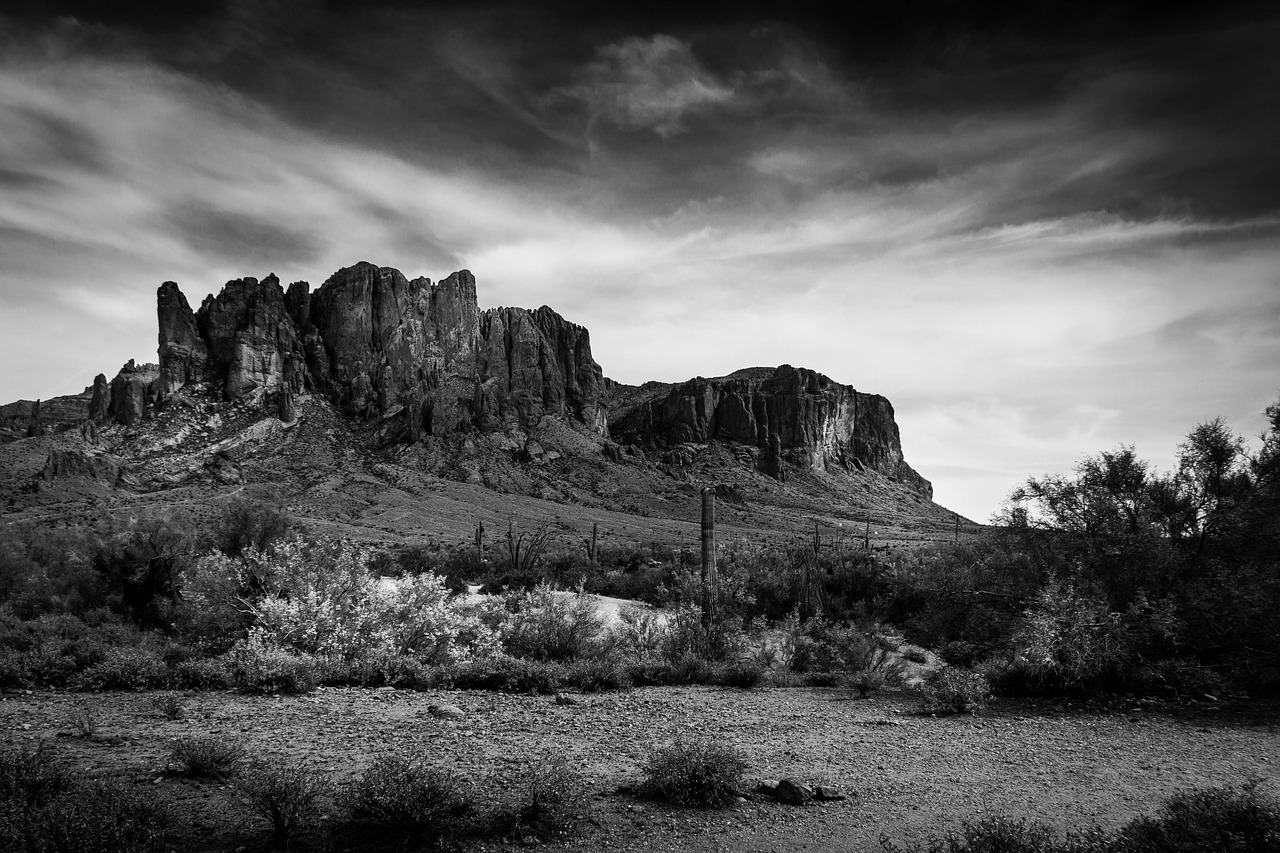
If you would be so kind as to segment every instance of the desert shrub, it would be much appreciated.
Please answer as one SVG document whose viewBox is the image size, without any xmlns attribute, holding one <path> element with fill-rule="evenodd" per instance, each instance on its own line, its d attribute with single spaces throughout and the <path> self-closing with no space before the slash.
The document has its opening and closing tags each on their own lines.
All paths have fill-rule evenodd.
<svg viewBox="0 0 1280 853">
<path fill-rule="evenodd" d="M 740 660 L 726 663 L 718 667 L 715 679 L 718 684 L 729 687 L 748 689 L 759 686 L 764 680 L 766 670 L 758 662 L 750 660 Z"/>
<path fill-rule="evenodd" d="M 150 648 L 113 648 L 108 650 L 104 659 L 83 672 L 78 681 L 78 689 L 87 690 L 117 689 L 122 690 L 141 690 L 164 686 L 169 680 L 169 670 L 158 654 Z"/>
<path fill-rule="evenodd" d="M 613 655 L 576 661 L 568 666 L 565 676 L 565 683 L 587 692 L 615 691 L 629 689 L 632 685 L 631 677 L 626 667 Z"/>
<path fill-rule="evenodd" d="M 182 719 L 186 713 L 186 708 L 179 695 L 172 692 L 164 692 L 153 698 L 152 704 L 157 713 L 167 719 L 172 720 Z"/>
<path fill-rule="evenodd" d="M 563 665 L 547 661 L 527 660 L 501 655 L 459 664 L 449 668 L 444 678 L 457 689 L 491 690 L 514 693 L 551 693 L 563 685 L 566 679 L 566 672 Z"/>
<path fill-rule="evenodd" d="M 352 822 L 368 830 L 385 833 L 403 841 L 429 845 L 462 834 L 473 811 L 471 796 L 465 781 L 449 773 L 401 756 L 390 755 L 375 758 L 362 774 L 343 790 L 341 800 Z"/>
<path fill-rule="evenodd" d="M 1136 670 L 1129 687 L 1138 692 L 1200 697 L 1206 694 L 1220 695 L 1226 686 L 1222 678 L 1213 670 L 1194 661 L 1182 659 L 1170 659 L 1155 662 Z"/>
<path fill-rule="evenodd" d="M 73 730 L 81 737 L 88 739 L 92 739 L 98 735 L 98 716 L 97 711 L 91 704 L 82 702 L 75 705 L 70 712 L 68 720 Z"/>
<path fill-rule="evenodd" d="M 1264 800 L 1257 792 L 1257 781 L 1251 781 L 1242 785 L 1218 787 L 1181 793 L 1168 798 L 1156 816 L 1136 819 L 1117 833 L 1116 853 L 1145 853 L 1150 850 L 1165 853 L 1253 853 L 1259 851 L 1280 849 L 1280 810 L 1275 803 Z"/>
<path fill-rule="evenodd" d="M 991 817 L 975 823 L 963 822 L 959 833 L 950 832 L 946 836 L 923 847 L 899 848 L 882 835 L 881 844 L 886 853 L 1090 853 L 1090 846 L 1072 839 L 1062 844 L 1051 829 L 1037 822 L 1016 821 L 1006 817 Z M 1101 847 L 1096 853 L 1107 853 Z"/>
<path fill-rule="evenodd" d="M 310 656 L 294 654 L 269 642 L 261 635 L 254 634 L 248 639 L 239 643 L 226 657 L 235 687 L 246 692 L 298 694 L 310 692 L 316 686 L 316 669 L 314 660 Z"/>
<path fill-rule="evenodd" d="M 118 784 L 96 782 L 77 784 L 69 791 L 36 808 L 18 807 L 16 803 L 0 801 L 0 848 L 13 853 L 147 853 L 164 847 L 169 819 L 166 811 L 144 792 L 136 791 Z"/>
<path fill-rule="evenodd" d="M 787 634 L 789 649 L 785 656 L 788 667 L 801 673 L 856 671 L 866 669 L 872 662 L 877 649 L 875 641 L 854 627 L 813 619 L 801 622 L 795 613 L 784 622 L 783 629 Z"/>
<path fill-rule="evenodd" d="M 569 661 L 588 656 L 596 650 L 604 634 L 603 622 L 590 599 L 582 594 L 557 593 L 544 583 L 528 592 L 507 594 L 507 606 L 510 613 L 500 630 L 504 651 L 513 656 L 536 660 Z"/>
<path fill-rule="evenodd" d="M 67 684 L 74 676 L 78 669 L 74 658 L 65 656 L 57 649 L 42 645 L 22 655 L 20 661 L 23 682 L 44 686 L 61 686 Z"/>
<path fill-rule="evenodd" d="M 860 699 L 866 699 L 885 686 L 886 678 L 882 672 L 871 670 L 864 670 L 853 675 L 849 681 L 850 688 L 857 694 Z"/>
<path fill-rule="evenodd" d="M 643 791 L 650 796 L 684 806 L 715 808 L 726 806 L 738 796 L 742 786 L 742 777 L 747 767 L 746 759 L 736 749 L 707 741 L 679 740 L 668 746 L 652 751 L 643 768 L 644 776 Z"/>
<path fill-rule="evenodd" d="M 302 763 L 276 763 L 272 764 L 255 764 L 244 771 L 237 782 L 238 787 L 253 812 L 271 826 L 273 842 L 285 848 L 301 825 L 319 813 L 319 800 L 329 789 L 328 783 L 312 768 Z"/>
<path fill-rule="evenodd" d="M 248 550 L 266 551 L 273 545 L 289 536 L 294 526 L 292 518 L 274 504 L 258 500 L 236 497 L 230 501 L 216 519 L 209 524 L 206 535 L 212 547 L 231 558 L 238 558 Z"/>
<path fill-rule="evenodd" d="M 975 714 L 985 709 L 990 697 L 990 686 L 986 677 L 981 673 L 949 667 L 937 671 L 931 675 L 924 688 L 923 712 L 937 714 Z"/>
<path fill-rule="evenodd" d="M 506 835 L 515 835 L 523 839 L 533 838 L 544 841 L 562 840 L 571 835 L 587 805 L 585 786 L 581 776 L 570 769 L 563 758 L 557 757 L 531 764 L 520 770 L 508 788 L 515 794 L 515 802 L 503 803 L 489 819 L 490 831 Z"/>
<path fill-rule="evenodd" d="M 187 736 L 173 740 L 170 749 L 170 759 L 177 764 L 179 772 L 187 776 L 221 778 L 232 775 L 245 754 L 244 749 L 236 742 L 213 736 Z"/>
<path fill-rule="evenodd" d="M 200 690 L 223 690 L 232 687 L 235 682 L 235 676 L 230 667 L 228 659 L 222 658 L 201 659 L 197 658 L 180 662 L 173 669 L 173 679 L 175 686 Z"/>
<path fill-rule="evenodd" d="M 15 802 L 35 807 L 43 804 L 72 786 L 73 778 L 67 769 L 57 761 L 51 749 L 42 741 L 31 747 L 10 748 L 0 753 L 0 802 Z"/>
<path fill-rule="evenodd" d="M 660 655 L 664 650 L 667 629 L 659 612 L 647 607 L 625 606 L 619 609 L 619 623 L 610 629 L 611 643 L 619 650 L 635 658 Z"/>
</svg>

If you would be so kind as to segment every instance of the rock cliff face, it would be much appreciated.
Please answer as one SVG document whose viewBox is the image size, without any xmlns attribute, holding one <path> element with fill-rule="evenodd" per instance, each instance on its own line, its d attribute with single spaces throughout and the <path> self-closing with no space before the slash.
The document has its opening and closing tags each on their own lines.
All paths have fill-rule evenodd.
<svg viewBox="0 0 1280 853">
<path fill-rule="evenodd" d="M 603 436 L 606 429 L 602 372 L 591 356 L 589 334 L 545 306 L 535 311 L 516 308 L 479 310 L 474 277 L 464 269 L 433 285 L 427 278 L 409 280 L 397 270 L 362 263 L 338 271 L 313 293 L 306 282 L 295 282 L 285 291 L 276 277 L 235 279 L 194 311 L 175 283 L 166 281 L 158 290 L 159 365 L 139 368 L 129 363 L 109 385 L 95 382 L 94 417 L 129 425 L 143 419 L 150 405 L 164 405 L 196 385 L 216 391 L 227 400 L 256 399 L 288 421 L 294 416 L 294 394 L 308 391 L 323 394 L 344 413 L 366 419 L 395 415 L 404 421 L 406 436 L 533 426 L 546 414 L 577 420 Z"/>
<path fill-rule="evenodd" d="M 751 368 L 717 379 L 696 378 L 669 389 L 657 387 L 648 396 L 632 394 L 629 409 L 615 413 L 610 435 L 617 441 L 654 449 L 721 439 L 755 448 L 756 467 L 771 476 L 782 477 L 784 463 L 811 470 L 842 469 L 870 469 L 903 482 L 929 498 L 933 487 L 905 462 L 892 406 L 884 397 L 862 393 L 813 371 L 784 365 L 775 369 Z"/>
</svg>

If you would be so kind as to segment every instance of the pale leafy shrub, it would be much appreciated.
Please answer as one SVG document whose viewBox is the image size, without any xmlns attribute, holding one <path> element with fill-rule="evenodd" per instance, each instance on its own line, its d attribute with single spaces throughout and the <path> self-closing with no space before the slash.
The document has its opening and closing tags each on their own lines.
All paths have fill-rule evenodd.
<svg viewBox="0 0 1280 853">
<path fill-rule="evenodd" d="M 516 802 L 502 809 L 491 820 L 492 828 L 524 839 L 559 840 L 571 835 L 581 814 L 587 810 L 587 797 L 582 777 L 570 769 L 563 757 L 556 757 L 524 766 L 509 788 L 516 796 Z"/>
<path fill-rule="evenodd" d="M 308 656 L 295 654 L 276 645 L 260 632 L 253 631 L 247 640 L 239 642 L 226 657 L 236 685 L 239 689 L 249 692 L 298 694 L 311 692 L 316 686 L 316 668 L 314 660 Z"/>
<path fill-rule="evenodd" d="M 206 611 L 207 617 L 190 616 L 191 623 L 209 628 L 228 624 L 248 625 L 272 645 L 310 654 L 352 659 L 371 654 L 411 655 L 433 665 L 454 662 L 496 649 L 496 639 L 475 610 L 448 592 L 441 578 L 429 572 L 384 583 L 369 570 L 370 551 L 342 541 L 321 545 L 294 540 L 280 543 L 265 553 L 248 548 L 238 561 L 216 554 L 199 559 L 184 577 L 183 595 L 189 609 Z"/>
<path fill-rule="evenodd" d="M 504 651 L 513 656 L 538 660 L 571 661 L 595 652 L 604 637 L 604 625 L 591 600 L 583 594 L 559 594 L 546 584 L 540 584 L 527 592 L 508 593 L 507 604 L 509 614 L 500 629 Z"/>
<path fill-rule="evenodd" d="M 669 746 L 655 750 L 648 758 L 643 768 L 644 774 L 643 790 L 650 796 L 684 806 L 716 808 L 725 806 L 732 802 L 742 789 L 742 777 L 747 767 L 746 759 L 736 749 L 708 741 L 690 740 L 678 740 Z"/>
</svg>

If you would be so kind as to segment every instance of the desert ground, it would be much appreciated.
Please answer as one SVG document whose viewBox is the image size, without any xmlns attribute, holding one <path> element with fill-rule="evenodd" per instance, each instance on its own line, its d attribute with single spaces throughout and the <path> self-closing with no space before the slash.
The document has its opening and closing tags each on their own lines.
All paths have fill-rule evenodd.
<svg viewBox="0 0 1280 853">
<path fill-rule="evenodd" d="M 839 688 L 763 688 L 668 687 L 579 696 L 579 705 L 559 705 L 552 697 L 465 691 L 321 688 L 309 695 L 264 697 L 217 691 L 183 694 L 184 718 L 170 721 L 155 708 L 155 693 L 11 691 L 0 697 L 0 738 L 8 748 L 46 740 L 77 769 L 151 789 L 176 814 L 174 850 L 213 851 L 262 848 L 267 835 L 227 781 L 191 780 L 170 772 L 169 745 L 178 736 L 215 735 L 243 743 L 250 758 L 303 759 L 335 783 L 350 779 L 375 756 L 391 752 L 418 756 L 480 783 L 478 798 L 498 793 L 521 765 L 560 755 L 584 778 L 588 794 L 579 835 L 562 846 L 565 851 L 609 850 L 788 851 L 879 850 L 882 835 L 900 845 L 920 842 L 992 814 L 1039 820 L 1061 831 L 1118 827 L 1179 790 L 1260 778 L 1263 792 L 1275 796 L 1280 749 L 1275 708 L 1231 702 L 1163 703 L 1138 698 L 1098 705 L 1000 700 L 981 716 L 924 716 L 912 691 L 884 691 L 864 701 Z M 836 786 L 848 799 L 795 807 L 751 793 L 727 810 L 701 811 L 659 804 L 631 793 L 649 751 L 681 737 L 703 737 L 738 748 L 748 758 L 747 787 L 763 779 L 787 778 Z M 79 736 L 71 721 L 84 706 L 92 708 L 99 730 L 94 739 Z M 466 712 L 461 720 L 439 720 L 426 709 L 445 702 Z"/>
</svg>

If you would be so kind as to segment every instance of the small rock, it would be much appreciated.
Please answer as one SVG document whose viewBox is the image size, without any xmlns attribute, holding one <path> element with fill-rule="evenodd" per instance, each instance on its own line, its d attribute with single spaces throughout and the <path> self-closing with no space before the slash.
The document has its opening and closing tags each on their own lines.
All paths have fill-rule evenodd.
<svg viewBox="0 0 1280 853">
<path fill-rule="evenodd" d="M 432 716 L 441 719 L 450 719 L 455 720 L 464 718 L 467 714 L 464 710 L 456 706 L 445 704 L 438 705 L 430 704 L 427 709 Z"/>
<path fill-rule="evenodd" d="M 814 798 L 814 791 L 807 786 L 790 779 L 784 779 L 778 782 L 772 796 L 781 802 L 792 805 L 801 805 Z"/>
<path fill-rule="evenodd" d="M 569 706 L 580 704 L 580 700 L 574 697 L 558 692 L 557 691 L 554 698 L 555 704 Z"/>
<path fill-rule="evenodd" d="M 772 797 L 776 796 L 779 783 L 777 780 L 762 780 L 756 788 L 756 793 L 767 796 Z"/>
<path fill-rule="evenodd" d="M 814 794 L 814 799 L 821 801 L 839 801 L 847 799 L 846 795 L 836 788 L 829 786 L 818 785 L 813 788 Z"/>
</svg>

